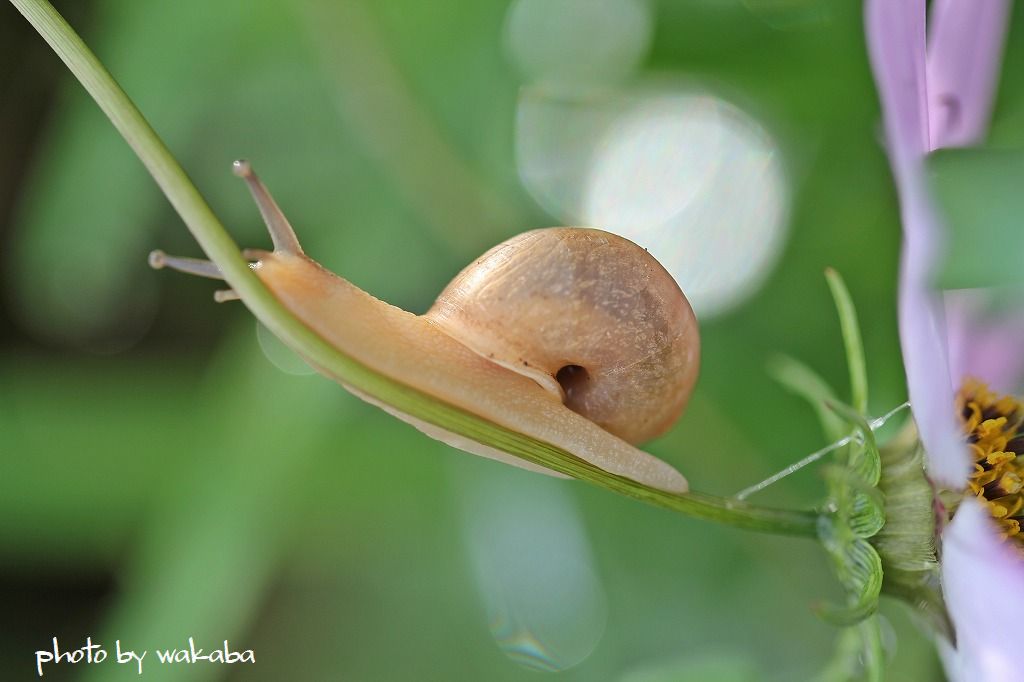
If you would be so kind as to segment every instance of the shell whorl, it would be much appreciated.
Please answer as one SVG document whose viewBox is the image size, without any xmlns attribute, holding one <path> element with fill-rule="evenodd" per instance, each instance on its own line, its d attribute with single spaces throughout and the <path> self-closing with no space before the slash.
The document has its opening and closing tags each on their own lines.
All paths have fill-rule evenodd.
<svg viewBox="0 0 1024 682">
<path fill-rule="evenodd" d="M 483 357 L 531 378 L 571 409 L 629 443 L 639 443 L 664 433 L 682 413 L 697 377 L 699 362 L 699 336 L 693 311 L 672 276 L 645 249 L 617 235 L 586 228 L 554 228 L 525 232 L 493 248 L 461 272 L 440 295 L 425 318 Z"/>
</svg>

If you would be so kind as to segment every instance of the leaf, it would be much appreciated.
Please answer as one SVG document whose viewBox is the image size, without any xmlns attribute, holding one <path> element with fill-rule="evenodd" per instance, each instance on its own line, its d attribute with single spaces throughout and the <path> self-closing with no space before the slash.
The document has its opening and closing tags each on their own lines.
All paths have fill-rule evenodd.
<svg viewBox="0 0 1024 682">
<path fill-rule="evenodd" d="M 1024 212 L 1024 151 L 987 149 L 956 149 L 937 152 L 930 156 L 928 162 L 932 184 L 946 227 L 946 241 L 943 258 L 936 274 L 937 284 L 942 288 L 951 289 L 989 287 L 1024 282 L 1024 271 L 1021 267 L 1021 260 L 1024 255 L 1024 231 L 1020 228 Z"/>
</svg>

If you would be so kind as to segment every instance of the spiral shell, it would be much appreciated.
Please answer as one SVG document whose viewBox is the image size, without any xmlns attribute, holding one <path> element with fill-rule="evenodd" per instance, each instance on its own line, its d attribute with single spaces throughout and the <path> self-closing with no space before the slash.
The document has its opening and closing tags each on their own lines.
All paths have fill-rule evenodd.
<svg viewBox="0 0 1024 682">
<path fill-rule="evenodd" d="M 666 431 L 683 412 L 698 375 L 699 337 L 695 315 L 674 279 L 648 252 L 627 239 L 600 230 L 580 228 L 553 228 L 526 232 L 496 246 L 461 272 L 442 293 L 425 317 L 477 353 L 506 368 L 534 379 L 574 411 L 631 444 L 646 441 Z"/>
</svg>

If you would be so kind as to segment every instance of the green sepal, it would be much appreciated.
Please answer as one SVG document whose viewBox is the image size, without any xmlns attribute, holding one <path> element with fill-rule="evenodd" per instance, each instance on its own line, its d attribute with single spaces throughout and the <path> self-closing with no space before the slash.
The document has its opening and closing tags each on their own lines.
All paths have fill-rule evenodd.
<svg viewBox="0 0 1024 682">
<path fill-rule="evenodd" d="M 936 522 L 933 489 L 925 474 L 922 448 L 915 436 L 910 443 L 903 435 L 881 449 L 883 475 L 879 482 L 879 489 L 884 495 L 889 521 L 873 541 L 889 568 L 902 571 L 929 572 L 937 570 L 935 543 Z"/>
<path fill-rule="evenodd" d="M 884 496 L 876 487 L 880 477 L 880 456 L 873 434 L 866 420 L 847 406 L 835 400 L 831 389 L 811 371 L 796 361 L 787 359 L 776 364 L 776 376 L 783 383 L 821 409 L 820 414 L 825 428 L 841 434 L 844 419 L 854 423 L 861 432 L 861 439 L 850 442 L 845 460 L 822 469 L 829 488 L 829 497 L 825 506 L 832 513 L 819 519 L 818 530 L 819 538 L 832 560 L 835 573 L 848 597 L 846 605 L 821 605 L 816 610 L 825 620 L 840 625 L 853 625 L 871 616 L 876 611 L 883 578 L 881 558 L 868 540 L 881 530 L 885 525 Z"/>
<path fill-rule="evenodd" d="M 845 485 L 852 494 L 846 514 L 847 523 L 855 538 L 873 538 L 885 525 L 885 501 L 882 493 L 848 468 L 837 465 L 831 465 L 824 470 L 826 478 L 836 485 Z"/>
<path fill-rule="evenodd" d="M 845 583 L 852 596 L 846 605 L 821 604 L 815 610 L 824 619 L 836 625 L 848 626 L 857 624 L 877 611 L 882 582 L 882 571 L 881 560 L 877 552 L 866 540 L 855 539 L 851 542 L 839 543 L 835 549 L 840 558 L 835 563 L 840 580 Z"/>
<path fill-rule="evenodd" d="M 864 418 L 851 407 L 838 403 L 830 403 L 829 407 L 846 420 L 856 429 L 859 437 L 849 445 L 846 469 L 830 477 L 833 493 L 833 503 L 856 538 L 871 538 L 884 526 L 886 517 L 883 496 L 876 488 L 881 476 L 881 464 L 878 446 L 870 426 Z"/>
<path fill-rule="evenodd" d="M 849 464 L 850 469 L 858 475 L 872 487 L 877 486 L 881 475 L 881 465 L 879 449 L 873 431 L 864 416 L 849 406 L 834 401 L 829 403 L 828 407 L 834 411 L 856 429 L 860 437 L 859 443 L 860 447 L 851 448 Z"/>
<path fill-rule="evenodd" d="M 818 612 L 832 623 L 851 626 L 876 612 L 883 579 L 882 560 L 868 539 L 885 523 L 875 497 L 858 491 L 865 483 L 859 480 L 854 486 L 849 483 L 850 471 L 837 466 L 825 473 L 833 494 L 830 500 L 834 505 L 835 513 L 831 517 L 823 518 L 819 524 L 819 538 L 832 560 L 835 573 L 847 596 L 846 605 L 821 607 Z"/>
<path fill-rule="evenodd" d="M 934 491 L 925 474 L 923 450 L 912 423 L 900 435 L 881 448 L 882 476 L 878 486 L 885 496 L 888 522 L 872 540 L 881 558 L 885 575 L 882 592 L 906 601 L 928 620 L 933 629 L 952 640 L 952 628 L 947 615 L 939 581 L 939 566 L 936 554 L 936 514 L 934 506 Z"/>
<path fill-rule="evenodd" d="M 865 357 L 856 313 L 851 297 L 840 275 L 830 268 L 825 275 L 838 312 L 850 378 L 852 406 L 843 403 L 820 387 L 804 373 L 802 387 L 816 391 L 816 397 L 832 415 L 832 419 L 822 419 L 829 435 L 837 440 L 852 432 L 849 444 L 840 451 L 834 464 L 823 469 L 829 492 L 827 506 L 833 513 L 819 522 L 819 538 L 832 560 L 835 573 L 846 595 L 845 604 L 819 606 L 817 611 L 822 618 L 835 624 L 855 628 L 863 672 L 868 679 L 880 679 L 882 670 L 877 619 L 872 618 L 877 610 L 884 577 L 881 558 L 870 541 L 886 524 L 884 495 L 876 488 L 882 475 L 879 449 L 870 424 L 865 416 L 868 400 L 868 388 Z"/>
</svg>

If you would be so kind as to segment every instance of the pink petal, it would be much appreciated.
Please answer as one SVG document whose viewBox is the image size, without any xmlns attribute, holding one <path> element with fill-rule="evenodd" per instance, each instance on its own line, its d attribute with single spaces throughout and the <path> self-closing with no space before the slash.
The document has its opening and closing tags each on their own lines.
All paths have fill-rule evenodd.
<svg viewBox="0 0 1024 682">
<path fill-rule="evenodd" d="M 955 419 L 954 392 L 950 374 L 947 334 L 941 295 L 929 287 L 931 265 L 937 248 L 937 220 L 920 173 L 908 173 L 901 195 L 901 211 L 904 234 L 901 262 L 898 305 L 900 338 L 912 411 L 927 454 L 929 476 L 938 482 L 954 488 L 963 488 L 970 469 L 969 456 Z"/>
<path fill-rule="evenodd" d="M 994 390 L 1009 394 L 1019 394 L 1024 385 L 1024 308 L 1020 307 L 994 315 L 984 313 L 990 298 L 985 291 L 973 290 L 946 291 L 945 297 L 951 376 L 957 386 L 965 377 L 973 377 L 983 380 Z"/>
<path fill-rule="evenodd" d="M 898 182 L 907 163 L 917 163 L 928 149 L 928 124 L 925 67 L 925 0 L 868 0 L 865 5 L 865 19 L 869 56 L 877 85 L 884 114 L 886 137 Z"/>
<path fill-rule="evenodd" d="M 1019 682 L 1022 677 L 1021 648 L 1018 618 L 1024 611 L 1024 556 L 998 537 L 995 525 L 986 511 L 976 500 L 965 500 L 944 533 L 942 562 L 943 586 L 949 612 L 956 631 L 958 654 L 955 661 L 947 661 L 947 665 L 955 665 L 949 677 L 976 682 Z"/>
<path fill-rule="evenodd" d="M 904 238 L 900 271 L 899 326 L 911 405 L 929 460 L 929 475 L 948 486 L 962 487 L 965 483 L 970 463 L 955 421 L 953 389 L 949 373 L 945 323 L 941 297 L 930 288 L 931 269 L 940 248 L 941 229 L 925 181 L 923 159 L 928 147 L 927 99 L 925 85 L 925 0 L 868 0 L 865 7 L 869 55 L 880 95 L 890 157 L 899 191 Z"/>
<path fill-rule="evenodd" d="M 931 139 L 932 148 L 969 145 L 979 142 L 987 130 L 1001 64 L 1010 7 L 1009 0 L 934 0 L 931 13 L 927 65 Z"/>
</svg>

